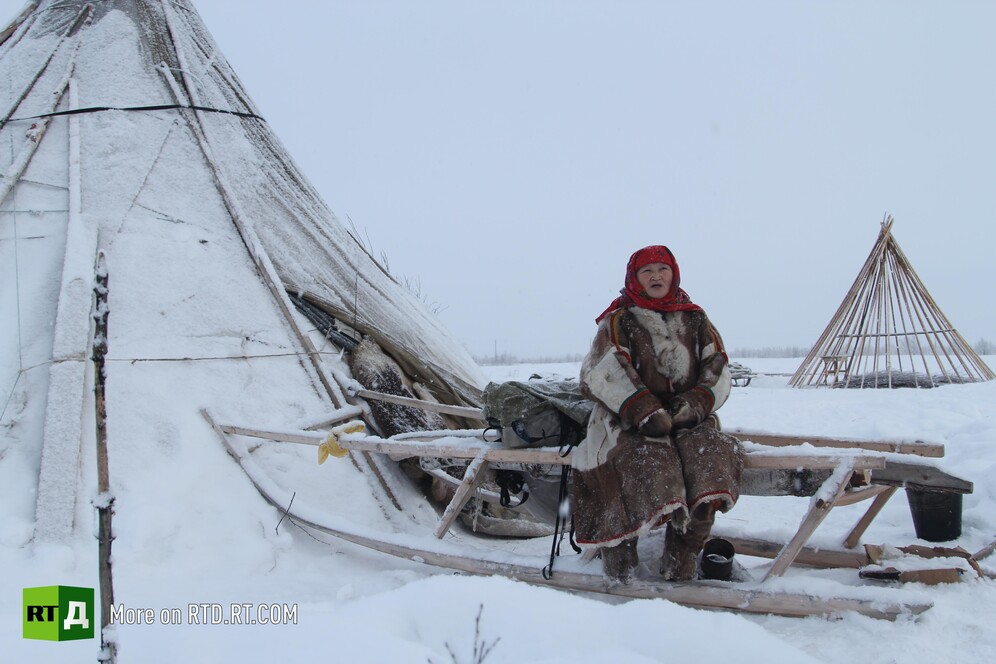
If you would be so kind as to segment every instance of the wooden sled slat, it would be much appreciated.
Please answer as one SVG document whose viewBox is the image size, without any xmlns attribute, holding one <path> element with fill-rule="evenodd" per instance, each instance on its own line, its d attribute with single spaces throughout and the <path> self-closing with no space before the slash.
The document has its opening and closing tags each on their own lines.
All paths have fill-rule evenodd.
<svg viewBox="0 0 996 664">
<path fill-rule="evenodd" d="M 832 508 L 874 498 L 873 502 L 844 540 L 844 547 L 855 548 L 866 530 L 899 486 L 968 493 L 973 484 L 927 465 L 894 461 L 878 454 L 867 454 L 861 446 L 848 450 L 830 446 L 798 455 L 782 449 L 768 451 L 755 444 L 746 450 L 741 491 L 743 495 L 777 496 L 782 495 L 808 496 L 824 494 L 824 500 L 815 501 L 792 538 L 781 547 L 765 579 L 783 574 L 797 560 L 801 565 L 816 559 L 805 545 Z M 567 465 L 571 463 L 571 452 L 563 456 L 558 448 L 508 448 L 484 439 L 484 430 L 460 430 L 405 434 L 388 439 L 362 434 L 344 434 L 338 437 L 339 446 L 352 452 L 385 454 L 397 459 L 413 457 L 468 460 L 476 467 L 465 471 L 464 481 L 457 481 L 456 492 L 436 527 L 435 535 L 441 539 L 450 528 L 469 498 L 480 488 L 486 472 L 492 468 L 528 465 Z M 327 440 L 327 434 L 304 430 L 272 431 L 256 428 L 221 425 L 223 433 L 318 446 Z M 831 490 L 822 486 L 835 475 L 839 480 Z M 843 556 L 841 566 L 853 567 L 853 559 Z M 849 472 L 839 475 L 846 467 Z"/>
<path fill-rule="evenodd" d="M 398 536 L 365 534 L 349 528 L 333 526 L 305 518 L 288 508 L 291 496 L 283 495 L 230 441 L 224 427 L 218 425 L 206 411 L 202 411 L 203 416 L 218 434 L 229 453 L 245 473 L 264 500 L 297 524 L 366 548 L 408 560 L 477 575 L 498 575 L 536 585 L 638 599 L 664 599 L 690 607 L 793 617 L 824 616 L 853 612 L 879 619 L 894 620 L 901 616 L 918 616 L 933 605 L 926 602 L 909 603 L 845 598 L 828 598 L 799 593 L 768 591 L 754 587 L 740 588 L 731 583 L 711 582 L 660 583 L 637 581 L 627 586 L 612 584 L 604 576 L 558 571 L 549 578 L 544 577 L 542 563 L 534 566 L 482 558 L 474 558 L 453 550 L 443 542 L 437 542 L 437 548 L 417 547 L 403 541 Z"/>
<path fill-rule="evenodd" d="M 771 446 L 794 446 L 807 443 L 815 447 L 821 448 L 825 447 L 849 449 L 859 449 L 876 452 L 908 454 L 937 458 L 943 457 L 945 453 L 944 445 L 919 441 L 872 441 L 818 437 L 797 436 L 765 433 L 736 429 L 726 431 L 741 440 Z"/>
</svg>

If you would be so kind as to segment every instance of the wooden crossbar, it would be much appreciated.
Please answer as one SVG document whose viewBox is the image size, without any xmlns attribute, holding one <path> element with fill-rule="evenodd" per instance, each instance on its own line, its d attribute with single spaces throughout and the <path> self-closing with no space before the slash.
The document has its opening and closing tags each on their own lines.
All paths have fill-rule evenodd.
<svg viewBox="0 0 996 664">
<path fill-rule="evenodd" d="M 821 448 L 826 447 L 848 449 L 860 449 L 869 451 L 906 454 L 937 458 L 944 457 L 945 449 L 943 444 L 931 443 L 920 441 L 873 441 L 819 437 L 794 436 L 750 431 L 737 429 L 725 431 L 741 440 L 769 446 L 793 446 L 807 443 L 815 447 Z"/>
<path fill-rule="evenodd" d="M 438 457 L 460 459 L 474 459 L 483 452 L 488 462 L 558 465 L 571 465 L 572 451 L 562 456 L 559 449 L 554 447 L 532 448 L 508 448 L 479 439 L 464 437 L 460 441 L 446 442 L 443 436 L 434 440 L 388 439 L 360 434 L 344 434 L 338 438 L 339 445 L 346 450 L 387 454 L 396 457 Z M 815 470 L 833 469 L 844 463 L 850 463 L 855 470 L 884 469 L 886 462 L 882 457 L 858 454 L 854 455 L 765 453 L 753 451 L 745 455 L 744 467 L 751 469 L 786 469 L 803 468 Z M 329 436 L 318 432 L 298 430 L 266 430 L 230 425 L 220 425 L 225 433 L 278 441 L 320 446 Z"/>
</svg>

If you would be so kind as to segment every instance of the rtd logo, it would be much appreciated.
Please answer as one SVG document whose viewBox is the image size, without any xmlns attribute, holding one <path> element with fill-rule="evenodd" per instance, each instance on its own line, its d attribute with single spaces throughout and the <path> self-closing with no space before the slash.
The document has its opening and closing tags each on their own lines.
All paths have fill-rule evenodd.
<svg viewBox="0 0 996 664">
<path fill-rule="evenodd" d="M 94 637 L 94 589 L 90 588 L 63 586 L 48 586 L 23 589 L 23 638 L 56 641 L 87 639 Z"/>
</svg>

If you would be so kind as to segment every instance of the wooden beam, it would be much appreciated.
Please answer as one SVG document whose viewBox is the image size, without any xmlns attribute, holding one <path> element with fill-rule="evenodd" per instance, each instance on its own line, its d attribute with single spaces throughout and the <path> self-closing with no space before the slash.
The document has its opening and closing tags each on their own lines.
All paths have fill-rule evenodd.
<svg viewBox="0 0 996 664">
<path fill-rule="evenodd" d="M 808 539 L 825 518 L 850 483 L 852 472 L 846 472 L 832 475 L 823 486 L 828 490 L 824 493 L 832 496 L 829 500 L 817 499 L 813 501 L 811 507 L 794 536 L 782 549 L 773 562 L 764 578 L 765 582 L 770 577 L 783 575 L 798 555 Z"/>
<path fill-rule="evenodd" d="M 446 438 L 445 433 L 427 441 L 406 439 L 388 439 L 361 434 L 344 434 L 338 438 L 339 444 L 345 449 L 356 451 L 381 453 L 397 457 L 439 457 L 469 459 L 475 458 L 482 450 L 486 450 L 488 462 L 564 465 L 571 464 L 572 452 L 562 457 L 558 448 L 551 447 L 535 448 L 505 448 L 478 438 L 470 439 L 465 443 L 442 442 Z M 828 455 L 817 454 L 799 455 L 748 453 L 745 457 L 745 468 L 781 469 L 833 469 L 845 463 L 856 470 L 879 469 L 885 467 L 885 459 L 876 456 Z M 225 424 L 222 429 L 227 433 L 261 438 L 269 440 L 314 445 L 320 445 L 328 436 L 318 432 L 292 430 L 279 431 L 254 429 Z"/>
<path fill-rule="evenodd" d="M 974 553 L 972 557 L 977 560 L 981 560 L 986 557 L 992 554 L 996 549 L 996 540 L 985 547 Z"/>
<path fill-rule="evenodd" d="M 888 460 L 884 468 L 872 470 L 872 483 L 906 488 L 939 491 L 944 491 L 965 494 L 973 493 L 974 483 L 949 474 L 932 466 Z"/>
<path fill-rule="evenodd" d="M 763 445 L 780 447 L 807 444 L 817 447 L 824 447 L 867 450 L 872 451 L 919 455 L 925 457 L 943 457 L 945 453 L 944 444 L 929 443 L 922 441 L 873 441 L 764 433 L 737 429 L 726 431 L 743 441 L 748 441 Z"/>
<path fill-rule="evenodd" d="M 39 3 L 38 0 L 30 0 L 24 7 L 19 15 L 13 19 L 9 25 L 0 32 L 0 46 L 4 43 L 37 7 Z"/>
<path fill-rule="evenodd" d="M 390 394 L 364 389 L 350 390 L 350 394 L 366 399 L 371 399 L 395 404 L 408 406 L 432 412 L 447 414 L 481 421 L 485 421 L 482 409 L 470 407 L 456 406 Z"/>
<path fill-rule="evenodd" d="M 836 501 L 835 506 L 839 507 L 851 505 L 866 500 L 874 498 L 883 493 L 889 491 L 891 487 L 877 485 L 873 486 L 867 486 L 847 491 Z"/>
<path fill-rule="evenodd" d="M 872 504 L 862 516 L 854 527 L 846 537 L 843 544 L 845 548 L 852 549 L 859 543 L 860 539 L 871 523 L 898 489 L 898 487 L 885 487 L 884 491 L 876 496 Z"/>
<path fill-rule="evenodd" d="M 868 556 L 863 553 L 825 549 L 803 546 L 799 550 L 795 558 L 792 562 L 799 565 L 821 568 L 852 568 L 857 569 L 869 564 Z M 728 540 L 733 544 L 737 554 L 772 559 L 776 558 L 784 546 L 783 543 L 766 540 L 732 536 L 724 534 L 718 529 L 714 529 L 712 535 Z"/>
<path fill-rule="evenodd" d="M 437 538 L 442 538 L 448 530 L 476 489 L 486 477 L 489 463 L 486 457 L 487 451 L 481 451 L 471 462 L 467 467 L 462 481 L 449 504 L 447 505 L 436 529 L 435 534 Z"/>
</svg>

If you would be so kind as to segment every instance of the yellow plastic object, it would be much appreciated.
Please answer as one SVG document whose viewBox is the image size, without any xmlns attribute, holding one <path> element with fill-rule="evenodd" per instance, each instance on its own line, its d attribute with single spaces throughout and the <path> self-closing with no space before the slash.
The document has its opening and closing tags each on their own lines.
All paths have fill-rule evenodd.
<svg viewBox="0 0 996 664">
<path fill-rule="evenodd" d="M 327 460 L 330 455 L 336 458 L 342 458 L 348 455 L 348 451 L 339 445 L 337 435 L 362 432 L 365 428 L 364 422 L 351 422 L 332 429 L 324 442 L 319 445 L 318 450 L 318 463 L 321 465 Z"/>
</svg>

